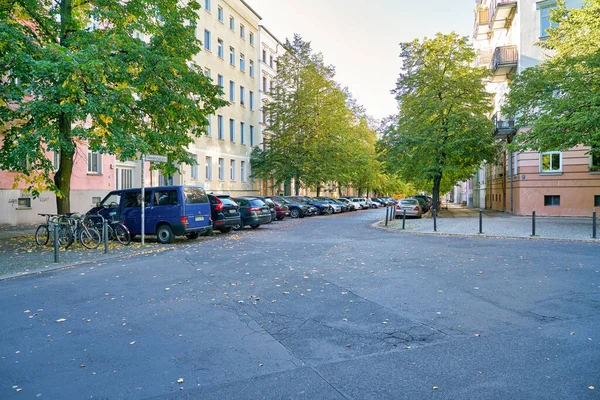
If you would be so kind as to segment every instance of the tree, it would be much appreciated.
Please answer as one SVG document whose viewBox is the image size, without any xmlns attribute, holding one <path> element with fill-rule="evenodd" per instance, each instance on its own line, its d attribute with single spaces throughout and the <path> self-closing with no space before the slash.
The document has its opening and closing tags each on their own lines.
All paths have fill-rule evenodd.
<svg viewBox="0 0 600 400">
<path fill-rule="evenodd" d="M 295 35 L 294 40 L 286 42 L 287 53 L 279 57 L 277 61 L 278 73 L 274 82 L 274 89 L 271 95 L 272 101 L 263 107 L 263 111 L 268 115 L 270 124 L 269 132 L 265 139 L 265 149 L 254 149 L 251 158 L 253 177 L 264 179 L 272 179 L 278 184 L 295 180 L 295 194 L 299 193 L 300 185 L 315 187 L 318 193 L 325 182 L 334 180 L 339 170 L 344 142 L 344 135 L 349 126 L 350 112 L 345 106 L 346 96 L 333 80 L 335 71 L 333 67 L 325 65 L 321 54 L 313 54 L 309 43 L 302 40 L 301 36 Z"/>
<path fill-rule="evenodd" d="M 567 150 L 581 144 L 600 150 L 600 49 L 600 3 L 596 0 L 587 0 L 581 9 L 567 9 L 564 1 L 558 0 L 556 9 L 551 10 L 550 17 L 555 26 L 547 30 L 549 37 L 537 44 L 546 52 L 547 58 L 534 67 L 528 68 L 518 74 L 510 84 L 506 104 L 503 108 L 503 113 L 516 117 L 517 127 L 531 127 L 522 131 L 512 145 L 515 149 L 544 151 L 559 150 Z"/>
<path fill-rule="evenodd" d="M 495 154 L 495 145 L 491 134 L 493 126 L 487 116 L 490 110 L 490 94 L 486 92 L 484 80 L 490 74 L 485 68 L 474 68 L 470 66 L 475 58 L 475 53 L 467 38 L 453 34 L 438 34 L 432 39 L 417 40 L 401 44 L 402 71 L 397 82 L 395 93 L 400 106 L 397 123 L 388 129 L 383 139 L 387 148 L 388 165 L 398 171 L 402 177 L 419 187 L 432 184 L 433 204 L 437 207 L 442 183 L 447 180 L 455 181 L 466 179 L 472 175 L 484 160 L 491 160 Z"/>
<path fill-rule="evenodd" d="M 0 4 L 0 75 L 4 78 L 0 90 L 0 126 L 4 126 L 2 145 L 0 149 L 0 168 L 21 172 L 23 180 L 34 196 L 47 189 L 57 192 L 57 208 L 59 213 L 70 212 L 70 187 L 75 152 L 79 144 L 86 143 L 92 151 L 117 155 L 121 160 L 139 158 L 141 154 L 154 153 L 168 155 L 169 162 L 161 166 L 166 174 L 176 171 L 175 163 L 194 163 L 186 148 L 198 136 L 203 134 L 208 123 L 206 116 L 227 103 L 217 98 L 222 91 L 202 74 L 192 58 L 200 49 L 200 42 L 196 39 L 192 22 L 196 21 L 200 5 L 193 0 L 183 5 L 178 0 L 130 0 L 123 2 L 104 0 L 12 0 Z M 52 151 L 60 154 L 60 163 L 56 174 L 46 154 Z"/>
</svg>

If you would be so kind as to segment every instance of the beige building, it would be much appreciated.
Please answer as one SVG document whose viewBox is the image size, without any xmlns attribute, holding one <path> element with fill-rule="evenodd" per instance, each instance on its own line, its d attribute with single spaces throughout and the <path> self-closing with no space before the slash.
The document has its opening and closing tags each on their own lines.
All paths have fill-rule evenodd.
<svg viewBox="0 0 600 400">
<path fill-rule="evenodd" d="M 594 207 L 600 207 L 600 160 L 593 160 L 584 146 L 563 152 L 534 152 L 512 153 L 504 149 L 496 165 L 487 164 L 473 179 L 472 197 L 468 202 L 476 207 L 498 210 L 520 215 L 529 215 L 535 210 L 537 215 L 556 216 L 590 216 Z M 501 114 L 500 110 L 505 101 L 508 85 L 513 75 L 537 64 L 544 59 L 541 47 L 534 45 L 546 35 L 546 30 L 550 25 L 549 10 L 556 5 L 556 1 L 550 0 L 477 0 L 473 35 L 475 47 L 479 52 L 478 64 L 489 66 L 493 75 L 487 89 L 494 94 L 494 108 L 491 117 L 495 124 L 492 135 L 500 141 L 509 142 L 520 132 L 514 128 L 515 123 Z M 584 0 L 567 0 L 566 5 L 571 8 L 582 6 Z"/>
<path fill-rule="evenodd" d="M 201 52 L 195 56 L 194 61 L 204 69 L 204 73 L 212 78 L 214 83 L 222 86 L 225 100 L 229 101 L 230 105 L 219 109 L 216 114 L 209 117 L 208 135 L 198 138 L 189 149 L 199 164 L 195 166 L 185 165 L 181 167 L 181 172 L 170 178 L 163 177 L 155 172 L 159 184 L 196 184 L 204 187 L 207 192 L 222 193 L 240 196 L 258 193 L 258 186 L 250 177 L 250 155 L 253 147 L 261 143 L 259 127 L 259 78 L 258 65 L 259 43 L 259 25 L 261 18 L 244 0 L 204 0 L 196 22 L 196 35 L 203 43 Z"/>
</svg>

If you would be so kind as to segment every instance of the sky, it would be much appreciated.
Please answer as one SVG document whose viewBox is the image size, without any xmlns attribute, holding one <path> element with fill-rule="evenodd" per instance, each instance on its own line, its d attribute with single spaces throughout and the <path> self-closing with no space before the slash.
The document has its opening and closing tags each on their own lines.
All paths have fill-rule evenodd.
<svg viewBox="0 0 600 400">
<path fill-rule="evenodd" d="M 368 114 L 379 119 L 397 112 L 397 104 L 391 92 L 400 73 L 399 43 L 411 41 L 416 38 L 432 37 L 438 32 L 447 33 L 454 31 L 463 35 L 470 35 L 473 27 L 475 0 L 266 0 L 245 0 L 262 18 L 261 23 L 282 42 L 298 33 L 305 40 L 311 42 L 313 51 L 323 53 L 325 62 L 336 67 L 336 81 L 350 89 L 357 101 L 365 107 Z"/>
</svg>

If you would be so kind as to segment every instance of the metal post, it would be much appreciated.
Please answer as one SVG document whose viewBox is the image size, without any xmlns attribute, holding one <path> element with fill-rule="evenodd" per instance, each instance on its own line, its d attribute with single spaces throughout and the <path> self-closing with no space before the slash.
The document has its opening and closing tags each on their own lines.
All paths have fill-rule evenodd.
<svg viewBox="0 0 600 400">
<path fill-rule="evenodd" d="M 593 213 L 593 225 L 592 223 L 593 230 L 592 235 L 593 239 L 596 239 L 597 237 L 597 222 L 596 215 L 596 211 L 594 208 Z"/>
<path fill-rule="evenodd" d="M 434 228 L 434 232 L 437 232 L 437 214 L 436 209 L 433 209 L 433 216 Z"/>
<path fill-rule="evenodd" d="M 54 262 L 57 263 L 59 262 L 59 223 L 55 223 L 54 226 L 54 233 L 53 237 L 54 241 Z"/>
<path fill-rule="evenodd" d="M 482 228 L 482 211 L 480 208 L 479 213 L 479 232 L 477 233 L 481 234 L 483 233 Z"/>
<path fill-rule="evenodd" d="M 145 244 L 145 178 L 145 156 L 146 155 L 142 154 L 141 161 L 142 161 L 141 172 L 141 245 L 144 246 Z"/>
<path fill-rule="evenodd" d="M 386 206 L 386 213 L 385 222 L 385 226 L 388 226 L 389 210 L 389 206 Z"/>
<path fill-rule="evenodd" d="M 535 216 L 536 212 L 534 211 L 536 210 L 532 211 L 532 235 L 530 236 L 536 236 L 536 231 Z"/>
<path fill-rule="evenodd" d="M 104 220 L 103 223 L 103 233 L 104 249 L 104 253 L 107 254 L 108 252 L 108 221 Z"/>
<path fill-rule="evenodd" d="M 406 215 L 406 211 L 407 210 L 403 209 L 403 215 L 402 228 L 404 231 L 405 227 Z"/>
</svg>

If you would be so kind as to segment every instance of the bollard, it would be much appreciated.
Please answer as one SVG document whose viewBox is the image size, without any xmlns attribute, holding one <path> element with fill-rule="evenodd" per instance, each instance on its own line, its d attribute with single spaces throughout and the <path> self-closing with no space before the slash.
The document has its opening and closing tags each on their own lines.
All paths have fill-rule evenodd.
<svg viewBox="0 0 600 400">
<path fill-rule="evenodd" d="M 593 221 L 592 225 L 593 231 L 593 236 L 592 234 L 593 239 L 596 239 L 597 237 L 597 228 L 596 215 L 596 211 L 594 208 L 593 213 Z"/>
<path fill-rule="evenodd" d="M 57 263 L 59 262 L 59 224 L 55 222 L 54 227 L 54 262 Z"/>
<path fill-rule="evenodd" d="M 108 252 L 108 222 L 109 221 L 105 220 L 103 222 L 103 233 L 104 249 L 104 253 L 107 254 Z"/>
<path fill-rule="evenodd" d="M 406 211 L 407 210 L 403 209 L 403 213 L 402 228 L 404 231 L 405 227 L 406 215 Z"/>
<path fill-rule="evenodd" d="M 536 231 L 535 216 L 536 212 L 534 211 L 536 210 L 532 211 L 532 235 L 530 236 L 536 236 Z"/>
<path fill-rule="evenodd" d="M 482 227 L 482 211 L 480 208 L 479 213 L 479 232 L 477 233 L 482 234 L 483 234 Z"/>
<path fill-rule="evenodd" d="M 386 210 L 385 225 L 387 228 L 388 224 L 389 210 L 389 206 L 386 206 Z"/>
<path fill-rule="evenodd" d="M 436 209 L 433 209 L 433 216 L 434 228 L 434 232 L 437 232 L 437 214 Z"/>
</svg>

